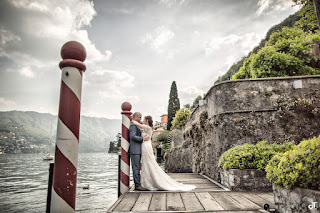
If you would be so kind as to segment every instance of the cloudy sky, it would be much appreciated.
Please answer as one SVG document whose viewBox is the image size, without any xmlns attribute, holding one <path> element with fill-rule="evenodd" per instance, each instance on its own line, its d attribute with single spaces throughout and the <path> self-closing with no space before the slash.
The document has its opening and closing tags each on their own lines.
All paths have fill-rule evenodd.
<svg viewBox="0 0 320 213">
<path fill-rule="evenodd" d="M 81 42 L 87 50 L 87 71 L 83 74 L 82 115 L 111 118 L 121 118 L 120 111 L 121 102 L 128 101 L 132 103 L 134 111 L 140 111 L 144 114 L 150 114 L 158 121 L 160 115 L 166 113 L 171 83 L 176 80 L 181 106 L 191 102 L 199 95 L 206 93 L 218 77 L 226 72 L 230 66 L 248 53 L 265 35 L 268 29 L 299 9 L 291 0 L 96 0 L 92 1 L 78 0 L 0 0 L 0 111 L 16 110 L 46 112 L 57 114 L 58 107 L 61 72 L 57 65 L 61 61 L 60 48 L 66 41 L 73 40 Z"/>
</svg>

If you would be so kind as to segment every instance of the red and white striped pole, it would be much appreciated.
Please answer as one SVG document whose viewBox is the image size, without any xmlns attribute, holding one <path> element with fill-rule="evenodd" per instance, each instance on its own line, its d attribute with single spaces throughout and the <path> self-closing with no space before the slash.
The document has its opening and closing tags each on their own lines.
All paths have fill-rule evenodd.
<svg viewBox="0 0 320 213">
<path fill-rule="evenodd" d="M 130 177 L 130 157 L 128 152 L 129 148 L 130 139 L 129 132 L 131 114 L 132 105 L 128 102 L 124 102 L 121 107 L 122 109 L 122 113 L 121 111 L 122 117 L 122 128 L 121 149 L 121 163 L 120 170 L 121 168 L 120 175 L 120 195 L 128 191 L 129 191 Z"/>
<path fill-rule="evenodd" d="M 86 51 L 83 45 L 75 41 L 69 41 L 61 47 L 61 56 L 63 60 L 60 62 L 59 66 L 62 71 L 59 110 L 56 141 L 55 158 L 53 178 L 53 186 L 51 200 L 51 212 L 75 212 L 76 192 L 78 158 L 79 136 L 80 113 L 82 82 L 82 75 L 86 68 L 85 64 L 83 62 L 86 57 Z"/>
</svg>

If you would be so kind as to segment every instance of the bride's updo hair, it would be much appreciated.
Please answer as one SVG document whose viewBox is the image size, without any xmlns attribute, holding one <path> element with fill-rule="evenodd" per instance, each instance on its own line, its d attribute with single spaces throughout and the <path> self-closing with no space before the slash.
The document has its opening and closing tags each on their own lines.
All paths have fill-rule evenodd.
<svg viewBox="0 0 320 213">
<path fill-rule="evenodd" d="M 153 121 L 151 116 L 149 115 L 144 117 L 146 118 L 144 119 L 146 119 L 149 126 L 152 127 L 153 127 Z"/>
</svg>

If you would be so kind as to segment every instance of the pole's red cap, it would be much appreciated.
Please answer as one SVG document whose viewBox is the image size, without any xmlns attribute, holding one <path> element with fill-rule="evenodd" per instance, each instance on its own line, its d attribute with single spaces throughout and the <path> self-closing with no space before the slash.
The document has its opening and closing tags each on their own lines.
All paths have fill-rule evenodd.
<svg viewBox="0 0 320 213">
<path fill-rule="evenodd" d="M 69 41 L 62 46 L 61 51 L 60 53 L 63 60 L 59 64 L 60 69 L 64 68 L 65 67 L 75 67 L 84 71 L 86 70 L 86 67 L 84 63 L 83 62 L 86 58 L 86 50 L 84 46 L 80 43 L 76 41 Z"/>
<path fill-rule="evenodd" d="M 121 106 L 122 111 L 131 111 L 132 107 L 132 105 L 128 102 L 124 102 Z"/>
<path fill-rule="evenodd" d="M 73 59 L 78 60 L 83 62 L 86 58 L 86 50 L 84 46 L 80 43 L 76 41 L 69 41 L 62 46 L 61 51 L 61 55 L 62 59 Z"/>
</svg>

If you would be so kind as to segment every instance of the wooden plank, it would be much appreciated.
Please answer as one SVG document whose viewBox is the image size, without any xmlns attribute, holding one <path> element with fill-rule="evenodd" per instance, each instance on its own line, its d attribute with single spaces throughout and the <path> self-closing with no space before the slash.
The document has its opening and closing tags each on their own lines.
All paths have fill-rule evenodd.
<svg viewBox="0 0 320 213">
<path fill-rule="evenodd" d="M 167 211 L 185 211 L 185 208 L 183 203 L 182 198 L 180 193 L 167 193 Z"/>
<path fill-rule="evenodd" d="M 140 193 L 140 195 L 137 200 L 131 211 L 147 211 L 149 207 L 153 194 L 151 193 Z"/>
<path fill-rule="evenodd" d="M 214 192 L 209 192 L 210 195 L 218 202 L 220 206 L 222 206 L 224 210 L 239 210 L 241 209 L 238 203 L 231 198 L 227 193 L 219 192 L 218 193 Z"/>
<path fill-rule="evenodd" d="M 154 193 L 152 197 L 151 202 L 149 207 L 149 211 L 166 211 L 166 193 Z"/>
<path fill-rule="evenodd" d="M 216 185 L 210 181 L 206 179 L 198 178 L 200 179 L 174 179 L 177 181 L 183 183 L 189 183 L 196 184 L 194 183 L 207 184 L 211 184 Z"/>
<path fill-rule="evenodd" d="M 176 181 L 179 182 L 187 182 L 194 183 L 198 182 L 199 183 L 203 182 L 203 179 L 176 179 L 172 178 Z"/>
<path fill-rule="evenodd" d="M 258 205 L 263 209 L 264 204 L 269 204 L 270 208 L 275 208 L 274 202 L 270 203 L 271 202 L 267 201 L 259 196 L 255 193 L 249 192 L 251 193 L 244 193 L 241 195 L 245 196 L 245 197 Z M 260 192 L 259 194 L 261 194 Z"/>
<path fill-rule="evenodd" d="M 205 188 L 201 189 L 196 189 L 191 191 L 194 192 L 219 192 L 219 191 L 223 192 L 226 191 L 222 189 L 208 188 Z"/>
<path fill-rule="evenodd" d="M 177 174 L 175 175 L 169 174 L 169 176 L 179 178 L 197 178 L 201 177 L 202 179 L 203 176 L 199 174 Z"/>
<path fill-rule="evenodd" d="M 197 213 L 214 213 L 212 212 L 221 213 L 260 213 L 264 212 L 267 213 L 269 212 L 263 211 L 254 211 L 248 210 L 250 211 L 243 210 L 245 211 L 240 210 L 242 211 L 236 210 L 238 211 L 209 211 L 211 212 L 206 211 L 200 212 L 202 211 L 197 211 Z"/>
<path fill-rule="evenodd" d="M 176 179 L 204 179 L 204 177 L 203 177 L 199 175 L 200 176 L 170 176 L 171 178 Z"/>
<path fill-rule="evenodd" d="M 202 205 L 195 194 L 196 193 L 190 192 L 183 192 L 185 193 L 181 193 L 181 195 L 183 202 L 185 206 L 186 211 L 193 211 L 197 210 L 201 211 L 205 209 L 203 207 Z"/>
<path fill-rule="evenodd" d="M 200 176 L 200 174 L 198 173 L 168 173 L 166 174 L 171 175 L 176 176 L 174 175 L 178 176 L 182 176 L 180 175 L 184 176 L 189 175 L 190 176 L 194 175 L 195 176 Z"/>
<path fill-rule="evenodd" d="M 202 178 L 202 176 L 198 174 L 187 174 L 181 173 L 183 174 L 179 173 L 181 174 L 168 174 L 169 176 L 175 179 L 183 179 L 198 178 Z"/>
<path fill-rule="evenodd" d="M 221 188 L 213 187 L 202 187 L 196 186 L 197 188 L 193 191 L 197 191 L 195 190 L 200 191 L 226 191 L 222 189 Z"/>
<path fill-rule="evenodd" d="M 121 195 L 118 199 L 107 211 L 108 212 L 112 212 L 116 207 L 121 201 L 122 201 L 123 197 L 127 194 L 125 193 Z"/>
<path fill-rule="evenodd" d="M 269 203 L 273 203 L 274 205 L 274 196 L 272 192 L 268 193 L 256 193 L 257 195 L 258 196 L 265 200 L 265 201 Z"/>
<path fill-rule="evenodd" d="M 195 193 L 205 210 L 224 210 L 214 199 L 208 192 L 197 192 L 199 193 Z"/>
<path fill-rule="evenodd" d="M 198 188 L 219 188 L 221 187 L 214 185 L 216 184 L 191 184 L 194 185 Z"/>
<path fill-rule="evenodd" d="M 258 205 L 248 199 L 243 195 L 246 193 L 235 193 L 231 192 L 227 194 L 237 201 L 240 205 L 242 209 L 261 209 L 261 206 Z"/>
<path fill-rule="evenodd" d="M 139 193 L 135 192 L 129 192 L 131 193 L 126 193 L 124 197 L 122 198 L 121 202 L 117 205 L 113 211 L 118 211 L 116 212 L 125 211 L 130 211 L 134 205 L 139 196 Z"/>
</svg>

